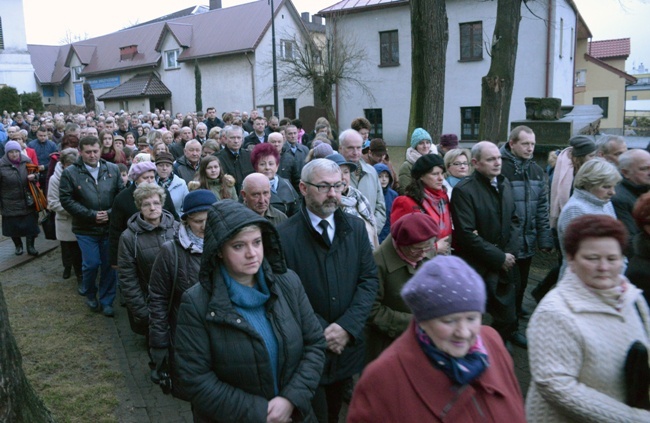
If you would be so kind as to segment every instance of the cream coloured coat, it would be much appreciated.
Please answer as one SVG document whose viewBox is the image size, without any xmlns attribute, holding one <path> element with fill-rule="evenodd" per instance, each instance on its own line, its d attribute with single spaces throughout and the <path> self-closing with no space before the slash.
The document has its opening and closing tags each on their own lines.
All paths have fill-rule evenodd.
<svg viewBox="0 0 650 423">
<path fill-rule="evenodd" d="M 56 238 L 61 241 L 78 241 L 72 230 L 72 218 L 68 212 L 62 207 L 59 197 L 59 188 L 61 175 L 63 171 L 63 167 L 61 163 L 57 161 L 55 170 L 48 183 L 48 188 L 47 197 L 49 210 L 56 212 L 55 222 Z"/>
<path fill-rule="evenodd" d="M 568 269 L 565 275 L 556 288 L 545 297 L 534 312 L 528 327 L 529 356 L 532 378 L 526 402 L 526 415 L 529 423 L 548 422 L 558 423 L 571 422 L 602 422 L 615 423 L 650 422 L 650 411 L 632 408 L 625 404 L 624 365 L 628 349 L 637 339 L 650 348 L 650 313 L 640 290 L 629 283 L 629 295 L 620 312 L 604 302 Z"/>
</svg>

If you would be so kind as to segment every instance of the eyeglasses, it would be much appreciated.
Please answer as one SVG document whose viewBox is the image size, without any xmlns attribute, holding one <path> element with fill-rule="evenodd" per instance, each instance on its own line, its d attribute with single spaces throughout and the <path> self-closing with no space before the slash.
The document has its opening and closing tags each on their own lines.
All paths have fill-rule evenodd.
<svg viewBox="0 0 650 423">
<path fill-rule="evenodd" d="M 409 251 L 412 255 L 426 253 L 433 250 L 435 247 L 435 239 L 431 241 L 428 241 L 425 245 L 419 244 L 405 246 L 401 247 Z"/>
<path fill-rule="evenodd" d="M 328 184 L 314 184 L 306 181 L 302 181 L 306 184 L 311 186 L 316 187 L 319 193 L 328 193 L 332 188 L 337 193 L 341 193 L 345 188 L 346 187 L 346 183 L 344 182 L 340 182 L 336 184 L 332 185 Z"/>
<path fill-rule="evenodd" d="M 465 166 L 469 166 L 468 162 L 455 162 L 451 163 L 452 165 L 453 166 L 459 166 L 457 167 Z"/>
</svg>

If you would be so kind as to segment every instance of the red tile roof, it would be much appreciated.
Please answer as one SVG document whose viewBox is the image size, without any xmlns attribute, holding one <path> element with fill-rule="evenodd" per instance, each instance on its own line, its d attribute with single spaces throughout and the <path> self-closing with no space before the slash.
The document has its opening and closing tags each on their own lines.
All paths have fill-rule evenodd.
<svg viewBox="0 0 650 423">
<path fill-rule="evenodd" d="M 622 39 L 596 41 L 589 42 L 589 54 L 593 57 L 600 59 L 621 58 L 627 58 L 630 54 L 631 45 L 630 38 L 624 38 Z"/>
</svg>

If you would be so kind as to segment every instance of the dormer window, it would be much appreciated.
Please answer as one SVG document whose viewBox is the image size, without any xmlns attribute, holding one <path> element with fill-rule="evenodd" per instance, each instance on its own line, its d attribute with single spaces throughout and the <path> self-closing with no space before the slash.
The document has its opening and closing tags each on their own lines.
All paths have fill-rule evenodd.
<svg viewBox="0 0 650 423">
<path fill-rule="evenodd" d="M 176 69 L 180 67 L 177 60 L 179 55 L 179 50 L 178 49 L 174 50 L 165 51 L 164 56 L 165 54 L 165 69 Z"/>
<path fill-rule="evenodd" d="M 71 68 L 72 74 L 72 78 L 73 82 L 80 82 L 82 81 L 82 77 L 80 75 L 82 71 L 83 66 L 75 66 Z"/>
</svg>

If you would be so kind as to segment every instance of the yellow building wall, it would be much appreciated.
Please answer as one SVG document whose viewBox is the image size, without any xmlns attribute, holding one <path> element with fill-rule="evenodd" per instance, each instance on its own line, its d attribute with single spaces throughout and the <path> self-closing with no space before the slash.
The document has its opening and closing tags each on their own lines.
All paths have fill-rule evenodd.
<svg viewBox="0 0 650 423">
<path fill-rule="evenodd" d="M 584 87 L 576 87 L 575 92 L 575 105 L 589 105 L 593 104 L 593 98 L 604 97 L 608 97 L 608 114 L 607 118 L 602 118 L 600 128 L 623 128 L 624 124 L 625 90 L 625 79 L 595 64 L 584 59 L 584 54 L 578 54 L 576 58 L 576 72 L 585 69 L 586 73 L 585 83 Z M 622 64 L 624 70 L 624 60 L 614 60 L 607 63 L 618 68 Z M 586 45 L 585 41 L 581 40 L 578 44 L 577 52 L 582 52 Z"/>
</svg>

